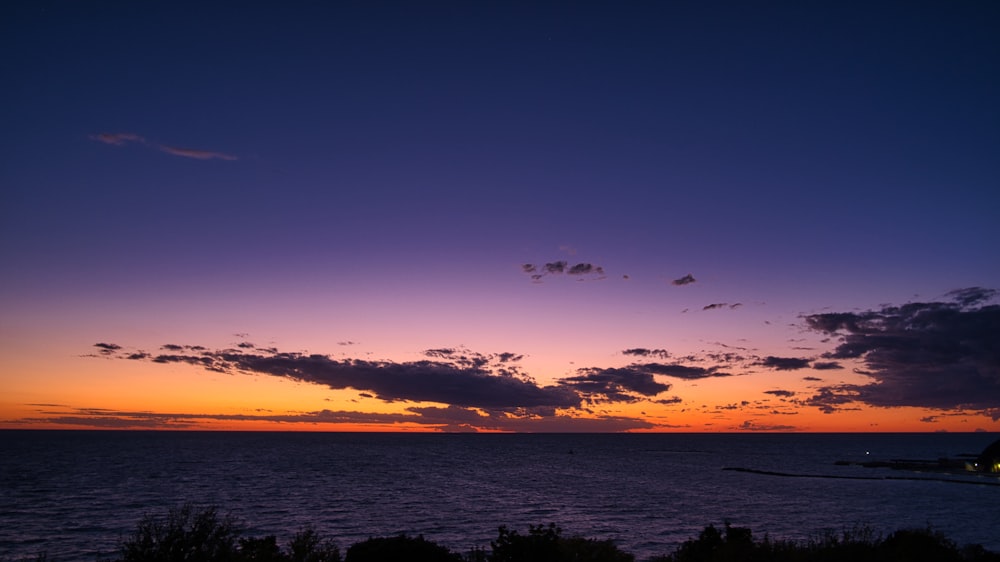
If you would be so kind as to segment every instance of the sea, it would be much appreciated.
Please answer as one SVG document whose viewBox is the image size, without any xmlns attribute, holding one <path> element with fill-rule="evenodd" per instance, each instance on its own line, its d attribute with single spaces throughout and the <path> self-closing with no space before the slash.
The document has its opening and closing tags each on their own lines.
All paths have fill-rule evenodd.
<svg viewBox="0 0 1000 562">
<path fill-rule="evenodd" d="M 977 454 L 999 437 L 998 433 L 868 434 L 456 434 L 81 431 L 0 431 L 0 561 L 32 559 L 43 553 L 50 562 L 89 561 L 116 556 L 120 543 L 145 515 L 160 516 L 179 506 L 213 507 L 237 520 L 248 536 L 276 535 L 282 543 L 309 526 L 344 549 L 372 536 L 419 535 L 462 554 L 476 547 L 488 549 L 501 525 L 526 534 L 530 525 L 556 524 L 564 535 L 611 540 L 641 561 L 670 552 L 710 524 L 750 527 L 756 537 L 803 540 L 866 526 L 883 535 L 901 528 L 932 528 L 960 545 L 975 544 L 1000 552 L 1000 481 L 996 477 L 872 468 L 836 462 L 900 459 L 933 459 Z"/>
</svg>

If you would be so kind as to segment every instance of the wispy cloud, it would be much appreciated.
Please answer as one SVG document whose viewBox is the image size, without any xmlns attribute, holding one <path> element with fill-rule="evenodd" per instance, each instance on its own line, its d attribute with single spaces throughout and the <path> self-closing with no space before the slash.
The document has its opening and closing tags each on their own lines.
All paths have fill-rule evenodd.
<svg viewBox="0 0 1000 562">
<path fill-rule="evenodd" d="M 146 142 L 144 138 L 138 135 L 130 133 L 101 133 L 88 136 L 90 139 L 107 144 L 117 146 L 121 146 L 130 143 L 134 143 L 145 144 Z"/>
<path fill-rule="evenodd" d="M 147 141 L 144 137 L 133 133 L 105 133 L 89 135 L 91 140 L 114 146 L 123 146 L 127 144 L 139 144 L 172 155 L 187 158 L 202 160 L 211 160 L 215 159 L 231 161 L 238 160 L 237 156 L 221 152 L 179 147 Z"/>
<path fill-rule="evenodd" d="M 194 149 L 174 147 L 165 145 L 159 145 L 158 148 L 162 151 L 177 156 L 201 160 L 208 160 L 217 159 L 230 161 L 239 160 L 236 156 L 218 152 Z"/>
<path fill-rule="evenodd" d="M 705 311 L 709 310 L 724 309 L 735 309 L 743 306 L 742 303 L 727 303 L 724 302 L 720 303 L 714 303 L 707 305 L 703 306 L 702 310 Z"/>
<path fill-rule="evenodd" d="M 408 424 L 449 432 L 490 431 L 555 432 L 615 432 L 655 427 L 650 421 L 622 416 L 579 417 L 551 412 L 520 411 L 515 413 L 493 412 L 458 406 L 415 406 L 406 409 L 404 413 L 386 413 L 343 410 L 326 410 L 292 413 L 263 413 L 241 414 L 159 412 L 134 411 L 93 408 L 74 408 L 58 405 L 35 405 L 44 407 L 36 415 L 19 421 L 24 424 L 42 424 L 109 429 L 181 429 L 198 427 L 207 422 L 252 422 L 294 426 L 313 426 L 323 424 L 343 424 L 396 427 Z"/>
<path fill-rule="evenodd" d="M 744 431 L 793 431 L 799 428 L 795 426 L 782 424 L 762 424 L 752 420 L 747 420 L 735 428 L 736 429 Z"/>
</svg>

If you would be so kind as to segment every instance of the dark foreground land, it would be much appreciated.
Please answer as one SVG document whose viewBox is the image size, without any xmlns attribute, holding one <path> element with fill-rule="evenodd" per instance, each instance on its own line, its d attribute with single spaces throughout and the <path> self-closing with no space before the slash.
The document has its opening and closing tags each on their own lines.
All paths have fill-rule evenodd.
<svg viewBox="0 0 1000 562">
<path fill-rule="evenodd" d="M 634 556 L 618 549 L 612 541 L 566 536 L 554 525 L 530 527 L 525 535 L 502 526 L 488 548 L 478 548 L 466 553 L 456 553 L 421 536 L 374 537 L 352 545 L 342 554 L 337 545 L 323 539 L 312 529 L 301 530 L 283 547 L 274 536 L 254 537 L 244 536 L 233 518 L 220 515 L 215 508 L 198 509 L 186 504 L 160 517 L 146 516 L 131 534 L 122 540 L 117 557 L 104 559 L 98 562 L 482 562 L 634 562 Z M 726 523 L 721 529 L 709 524 L 697 538 L 688 540 L 671 553 L 655 558 L 650 562 L 832 562 L 836 561 L 877 562 L 1000 562 L 1000 555 L 976 545 L 960 547 L 942 535 L 929 529 L 900 530 L 883 537 L 866 528 L 859 528 L 802 542 L 754 538 L 749 528 L 735 527 Z M 48 562 L 48 557 L 41 553 L 35 562 Z"/>
</svg>

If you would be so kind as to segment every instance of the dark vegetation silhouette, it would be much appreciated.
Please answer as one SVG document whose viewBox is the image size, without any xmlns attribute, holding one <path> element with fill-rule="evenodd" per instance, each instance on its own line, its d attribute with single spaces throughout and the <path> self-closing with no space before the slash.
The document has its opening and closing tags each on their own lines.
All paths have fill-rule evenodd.
<svg viewBox="0 0 1000 562">
<path fill-rule="evenodd" d="M 412 537 L 405 535 L 385 538 L 371 538 L 353 545 L 347 550 L 345 562 L 386 562 L 397 561 L 420 562 L 462 562 L 464 558 L 445 547 L 426 540 L 422 536 Z"/>
<path fill-rule="evenodd" d="M 498 539 L 491 542 L 491 553 L 485 557 L 488 562 L 568 562 L 579 561 L 608 562 L 632 562 L 635 557 L 620 550 L 609 540 L 598 540 L 579 537 L 562 537 L 560 528 L 552 524 L 546 526 L 529 526 L 528 535 L 521 535 L 515 530 L 511 530 L 504 526 L 499 527 Z"/>
<path fill-rule="evenodd" d="M 489 550 L 477 548 L 461 555 L 420 536 L 373 537 L 350 546 L 342 560 L 338 547 L 309 527 L 296 533 L 283 548 L 274 536 L 245 537 L 233 517 L 220 515 L 215 507 L 200 509 L 188 504 L 171 510 L 164 517 L 144 516 L 133 532 L 121 541 L 117 558 L 104 559 L 97 562 L 634 562 L 634 556 L 621 550 L 611 541 L 564 535 L 555 524 L 530 526 L 526 535 L 501 525 L 496 539 L 490 542 Z M 672 553 L 654 558 L 651 562 L 926 562 L 1000 562 L 1000 553 L 989 551 L 978 545 L 960 547 L 943 535 L 930 529 L 903 529 L 883 537 L 867 527 L 858 527 L 803 542 L 754 538 L 749 528 L 732 526 L 727 521 L 722 529 L 709 524 L 698 536 L 683 543 Z M 51 562 L 45 554 L 40 554 L 33 562 Z"/>
<path fill-rule="evenodd" d="M 830 533 L 819 538 L 803 542 L 773 540 L 766 536 L 760 540 L 755 540 L 750 529 L 732 526 L 727 522 L 722 531 L 711 524 L 701 532 L 698 538 L 686 541 L 672 554 L 656 558 L 652 562 L 836 562 L 844 561 L 857 562 L 1000 562 L 1000 554 L 988 551 L 977 544 L 961 548 L 941 534 L 930 529 L 906 529 L 897 531 L 884 538 L 867 527 L 857 527 L 838 534 Z"/>
<path fill-rule="evenodd" d="M 255 537 L 242 537 L 237 524 L 230 515 L 220 516 L 215 507 L 198 510 L 188 503 L 170 511 L 164 519 L 148 515 L 142 518 L 133 533 L 121 543 L 118 561 L 123 562 L 341 562 L 339 549 L 329 541 L 325 541 L 310 527 L 295 534 L 283 551 L 279 546 L 275 536 Z"/>
</svg>

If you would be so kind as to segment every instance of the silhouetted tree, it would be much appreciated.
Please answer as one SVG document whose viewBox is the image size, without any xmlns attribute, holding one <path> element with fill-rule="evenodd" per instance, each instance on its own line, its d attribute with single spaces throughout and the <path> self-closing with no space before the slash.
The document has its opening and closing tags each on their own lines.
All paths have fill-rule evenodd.
<svg viewBox="0 0 1000 562">
<path fill-rule="evenodd" d="M 426 540 L 423 536 L 411 537 L 403 535 L 393 537 L 383 538 L 370 538 L 362 542 L 354 544 L 347 550 L 345 562 L 462 562 L 462 556 L 450 552 L 448 548 Z"/>
<path fill-rule="evenodd" d="M 230 516 L 220 517 L 215 508 L 208 508 L 197 512 L 189 503 L 179 508 L 170 510 L 165 520 L 146 515 L 139 523 L 135 531 L 121 546 L 121 561 L 126 562 L 228 562 L 237 560 L 237 544 L 238 532 Z"/>
<path fill-rule="evenodd" d="M 290 541 L 288 555 L 286 559 L 290 562 L 340 562 L 341 558 L 339 550 L 332 542 L 324 541 L 312 527 L 308 527 L 295 535 Z"/>
<path fill-rule="evenodd" d="M 523 535 L 504 526 L 500 527 L 497 540 L 491 542 L 492 553 L 487 557 L 488 562 L 574 562 L 578 561 L 601 562 L 632 562 L 635 558 L 630 554 L 621 551 L 609 540 L 602 541 L 577 537 L 565 538 L 561 536 L 561 529 L 553 524 L 546 526 L 529 526 L 528 535 Z"/>
</svg>

